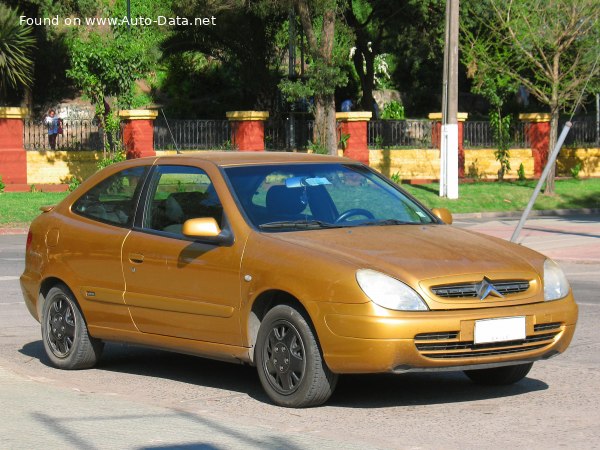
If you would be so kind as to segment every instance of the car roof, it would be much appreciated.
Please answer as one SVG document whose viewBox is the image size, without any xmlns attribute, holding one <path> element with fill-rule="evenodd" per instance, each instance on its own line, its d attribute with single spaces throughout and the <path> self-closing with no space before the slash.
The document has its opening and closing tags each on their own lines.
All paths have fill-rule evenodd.
<svg viewBox="0 0 600 450">
<path fill-rule="evenodd" d="M 357 161 L 346 158 L 335 156 L 303 153 L 287 152 L 250 152 L 228 151 L 203 151 L 201 152 L 187 152 L 175 155 L 167 155 L 150 158 L 157 164 L 160 164 L 164 160 L 168 159 L 170 164 L 173 158 L 179 159 L 183 162 L 192 163 L 199 160 L 204 161 L 209 161 L 216 165 L 221 167 L 245 165 L 259 165 L 289 163 L 342 163 L 346 164 L 353 163 L 357 163 Z"/>
</svg>

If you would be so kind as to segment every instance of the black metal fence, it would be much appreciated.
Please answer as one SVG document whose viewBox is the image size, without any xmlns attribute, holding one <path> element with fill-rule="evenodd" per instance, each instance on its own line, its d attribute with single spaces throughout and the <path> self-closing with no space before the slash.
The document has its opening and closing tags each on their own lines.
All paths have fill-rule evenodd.
<svg viewBox="0 0 600 450">
<path fill-rule="evenodd" d="M 497 145 L 492 128 L 489 121 L 465 121 L 463 129 L 463 144 L 465 148 L 495 148 Z M 510 148 L 528 148 L 530 145 L 528 135 L 526 131 L 527 127 L 527 122 L 518 121 L 511 124 L 510 133 Z"/>
<path fill-rule="evenodd" d="M 276 151 L 288 151 L 296 149 L 307 149 L 313 139 L 314 125 L 314 120 L 308 118 L 304 115 L 299 114 L 295 116 L 279 119 L 268 119 L 265 124 L 265 146 L 267 150 Z"/>
<path fill-rule="evenodd" d="M 161 119 L 157 119 L 154 124 L 154 148 L 158 150 L 177 149 L 185 150 L 202 149 L 234 149 L 231 139 L 231 123 L 226 120 L 171 120 L 167 123 Z M 432 137 L 435 121 L 407 119 L 408 120 L 375 120 L 368 122 L 368 144 L 370 148 L 433 148 Z M 314 120 L 304 115 L 299 114 L 292 118 L 271 118 L 265 122 L 265 145 L 268 151 L 285 151 L 308 148 L 313 138 Z M 63 124 L 63 133 L 57 136 L 56 150 L 82 150 L 99 151 L 103 149 L 103 133 L 97 121 L 85 119 L 64 119 Z M 581 146 L 600 145 L 600 135 L 599 124 L 594 116 L 580 116 L 573 119 L 573 125 L 565 142 L 566 146 Z M 464 148 L 495 148 L 496 144 L 489 121 L 465 121 L 463 131 Z M 49 150 L 48 126 L 38 120 L 24 120 L 24 145 L 26 150 Z M 530 148 L 527 130 L 528 123 L 517 121 L 511 125 L 511 148 Z M 559 134 L 564 124 L 562 119 L 559 124 Z"/>
<path fill-rule="evenodd" d="M 93 120 L 81 119 L 73 120 L 63 119 L 62 134 L 57 134 L 56 145 L 56 150 L 85 150 L 98 151 L 103 149 L 103 138 L 101 130 L 97 122 Z M 48 126 L 41 120 L 26 119 L 24 125 L 24 148 L 27 150 L 51 150 L 48 134 Z"/>
<path fill-rule="evenodd" d="M 369 147 L 374 149 L 386 147 L 387 148 L 401 147 L 409 148 L 432 148 L 432 131 L 434 122 L 427 120 L 422 120 L 408 119 L 406 120 L 373 120 L 368 123 L 368 143 Z"/>
<path fill-rule="evenodd" d="M 600 145 L 600 124 L 595 116 L 577 116 L 572 121 L 572 126 L 565 141 L 565 145 L 574 147 L 577 146 L 585 146 L 591 144 Z M 566 119 L 559 121 L 558 133 L 559 135 L 566 121 Z"/>
<path fill-rule="evenodd" d="M 234 146 L 231 141 L 231 128 L 229 120 L 169 120 L 167 123 L 164 119 L 160 118 L 154 122 L 154 148 L 158 150 L 178 149 L 183 150 L 230 149 Z"/>
</svg>

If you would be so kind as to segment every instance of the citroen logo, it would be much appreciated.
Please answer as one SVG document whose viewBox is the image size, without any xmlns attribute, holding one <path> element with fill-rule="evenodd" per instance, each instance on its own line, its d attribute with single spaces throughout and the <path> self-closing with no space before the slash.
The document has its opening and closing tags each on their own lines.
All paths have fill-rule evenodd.
<svg viewBox="0 0 600 450">
<path fill-rule="evenodd" d="M 486 298 L 491 295 L 496 297 L 503 298 L 505 297 L 495 288 L 490 279 L 484 276 L 483 280 L 479 283 L 475 285 L 477 292 L 478 297 L 482 300 Z"/>
</svg>

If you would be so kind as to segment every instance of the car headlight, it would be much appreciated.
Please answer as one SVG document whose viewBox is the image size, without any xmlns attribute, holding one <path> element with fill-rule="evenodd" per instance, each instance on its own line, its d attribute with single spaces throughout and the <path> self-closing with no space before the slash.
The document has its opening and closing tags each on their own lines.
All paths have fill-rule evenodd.
<svg viewBox="0 0 600 450">
<path fill-rule="evenodd" d="M 569 283 L 561 268 L 552 259 L 546 259 L 544 266 L 544 300 L 547 301 L 555 300 L 563 298 L 568 295 L 570 287 Z"/>
<path fill-rule="evenodd" d="M 425 311 L 429 309 L 419 294 L 405 284 L 391 277 L 376 271 L 368 269 L 359 269 L 356 274 L 356 278 L 360 287 L 372 302 L 384 308 L 401 311 Z"/>
</svg>

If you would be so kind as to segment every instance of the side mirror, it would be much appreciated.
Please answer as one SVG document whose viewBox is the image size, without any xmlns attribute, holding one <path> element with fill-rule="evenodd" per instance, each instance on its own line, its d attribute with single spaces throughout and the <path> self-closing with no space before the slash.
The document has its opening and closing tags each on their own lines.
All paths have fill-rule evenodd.
<svg viewBox="0 0 600 450">
<path fill-rule="evenodd" d="M 434 208 L 433 210 L 432 208 L 432 213 L 438 218 L 447 224 L 452 224 L 453 222 L 452 214 L 451 213 L 448 209 L 444 208 Z"/>
<path fill-rule="evenodd" d="M 219 245 L 231 245 L 233 242 L 233 235 L 227 230 L 222 230 L 214 218 L 210 217 L 204 217 L 202 218 L 195 218 L 185 221 L 182 228 L 182 234 L 188 237 L 195 238 L 200 241 L 206 242 Z"/>
</svg>

